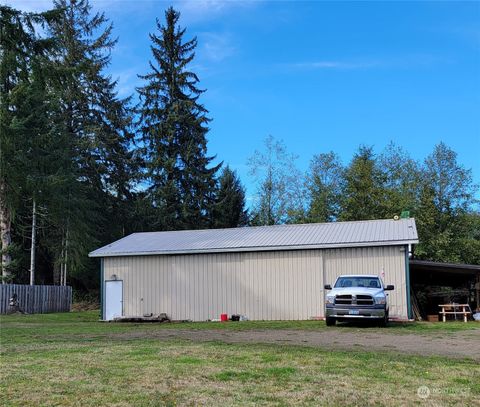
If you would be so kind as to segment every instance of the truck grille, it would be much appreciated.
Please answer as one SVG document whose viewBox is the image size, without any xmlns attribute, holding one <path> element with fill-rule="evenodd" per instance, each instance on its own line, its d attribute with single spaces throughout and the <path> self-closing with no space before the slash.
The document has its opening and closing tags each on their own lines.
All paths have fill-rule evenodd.
<svg viewBox="0 0 480 407">
<path fill-rule="evenodd" d="M 374 303 L 372 296 L 368 295 L 357 295 L 357 305 L 373 305 Z"/>
<path fill-rule="evenodd" d="M 335 304 L 344 304 L 351 305 L 352 303 L 352 295 L 337 295 L 335 299 Z"/>
<path fill-rule="evenodd" d="M 367 305 L 373 305 L 374 303 L 373 297 L 369 295 L 358 295 L 354 296 L 350 295 L 337 295 L 335 299 L 335 304 L 342 305 L 360 305 L 358 306 Z"/>
</svg>

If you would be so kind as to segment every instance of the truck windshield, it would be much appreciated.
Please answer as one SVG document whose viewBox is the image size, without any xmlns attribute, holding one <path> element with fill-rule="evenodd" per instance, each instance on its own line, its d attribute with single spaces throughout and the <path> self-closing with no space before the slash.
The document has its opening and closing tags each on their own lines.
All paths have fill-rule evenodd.
<svg viewBox="0 0 480 407">
<path fill-rule="evenodd" d="M 339 277 L 335 284 L 335 288 L 356 287 L 381 288 L 381 285 L 378 277 L 365 277 L 357 276 L 355 277 Z"/>
</svg>

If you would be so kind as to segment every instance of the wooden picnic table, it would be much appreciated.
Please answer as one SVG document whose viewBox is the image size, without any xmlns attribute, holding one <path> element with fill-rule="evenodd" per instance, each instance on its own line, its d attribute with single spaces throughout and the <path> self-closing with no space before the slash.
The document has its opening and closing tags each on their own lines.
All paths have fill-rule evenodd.
<svg viewBox="0 0 480 407">
<path fill-rule="evenodd" d="M 472 314 L 469 304 L 460 304 L 453 303 L 449 304 L 440 304 L 441 311 L 438 313 L 442 315 L 442 318 L 443 322 L 446 322 L 446 315 L 459 315 L 463 315 L 464 322 L 467 322 L 468 318 L 468 315 Z"/>
</svg>

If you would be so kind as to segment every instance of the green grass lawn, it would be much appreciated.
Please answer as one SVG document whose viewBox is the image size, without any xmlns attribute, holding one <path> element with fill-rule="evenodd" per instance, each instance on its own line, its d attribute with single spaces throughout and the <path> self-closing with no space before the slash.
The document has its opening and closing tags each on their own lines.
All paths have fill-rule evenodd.
<svg viewBox="0 0 480 407">
<path fill-rule="evenodd" d="M 99 311 L 85 311 L 79 312 L 51 314 L 23 315 L 19 314 L 4 316 L 0 316 L 0 325 L 3 321 L 5 328 L 14 329 L 19 328 L 19 335 L 28 333 L 22 329 L 26 323 L 30 328 L 32 324 L 37 324 L 37 328 L 41 333 L 54 329 L 55 331 L 68 333 L 83 332 L 87 329 L 89 333 L 97 333 L 126 332 L 138 328 L 150 330 L 163 329 L 213 329 L 224 330 L 281 329 L 313 330 L 334 329 L 325 325 L 324 321 L 251 321 L 220 323 L 216 322 L 199 322 L 165 323 L 160 324 L 154 323 L 93 323 L 99 321 Z M 480 328 L 480 323 L 469 323 L 450 321 L 446 323 L 440 322 L 390 322 L 388 328 L 379 328 L 374 325 L 340 324 L 336 326 L 340 329 L 355 331 L 363 331 L 367 328 L 369 332 L 391 332 L 400 333 L 442 334 L 466 330 L 474 330 Z"/>
<path fill-rule="evenodd" d="M 53 405 L 90 406 L 113 405 L 117 406 L 206 405 L 376 405 L 423 404 L 417 393 L 418 387 L 424 385 L 430 388 L 429 405 L 473 405 L 480 401 L 480 365 L 472 360 L 411 356 L 388 352 L 336 351 L 285 345 L 229 344 L 218 342 L 200 343 L 174 340 L 162 341 L 157 339 L 111 335 L 117 333 L 139 332 L 161 329 L 316 329 L 320 333 L 326 327 L 321 321 L 163 324 L 97 323 L 98 312 L 81 312 L 68 314 L 0 316 L 1 333 L 0 406 L 49 406 Z M 391 332 L 430 333 L 441 332 L 447 334 L 453 330 L 470 329 L 471 324 L 420 323 L 406 326 L 398 325 L 388 328 Z M 363 329 L 356 327 L 340 327 L 332 329 Z M 370 333 L 380 328 L 368 328 Z"/>
</svg>

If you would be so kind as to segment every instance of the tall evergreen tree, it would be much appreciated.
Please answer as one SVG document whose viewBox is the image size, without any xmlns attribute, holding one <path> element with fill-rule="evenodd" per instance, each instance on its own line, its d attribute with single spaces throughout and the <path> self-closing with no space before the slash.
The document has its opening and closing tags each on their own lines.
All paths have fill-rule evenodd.
<svg viewBox="0 0 480 407">
<path fill-rule="evenodd" d="M 28 18 L 19 11 L 2 5 L 0 9 L 0 28 L 1 32 L 0 63 L 0 89 L 1 93 L 0 104 L 0 222 L 2 268 L 2 283 L 10 279 L 12 264 L 12 223 L 20 195 L 18 188 L 24 175 L 18 168 L 24 140 L 15 137 L 12 130 L 12 125 L 14 124 L 16 107 L 13 98 L 15 88 L 28 81 L 28 63 L 30 52 L 35 41 L 33 26 Z"/>
<path fill-rule="evenodd" d="M 17 89 L 12 99 L 17 107 L 15 114 L 15 122 L 11 129 L 15 137 L 24 141 L 20 156 L 24 162 L 18 162 L 16 169 L 24 175 L 23 182 L 16 185 L 22 189 L 23 201 L 24 206 L 28 207 L 29 215 L 16 221 L 17 229 L 29 229 L 31 239 L 30 256 L 30 282 L 35 284 L 35 274 L 36 264 L 35 259 L 38 230 L 53 220 L 48 213 L 48 208 L 52 201 L 58 199 L 56 195 L 58 186 L 63 182 L 66 165 L 64 155 L 65 141 L 64 134 L 60 132 L 53 113 L 58 107 L 56 96 L 52 89 L 53 78 L 55 71 L 48 55 L 34 55 L 31 60 L 29 80 Z"/>
<path fill-rule="evenodd" d="M 402 211 L 410 211 L 412 214 L 417 206 L 421 174 L 418 162 L 409 157 L 407 152 L 392 142 L 387 147 L 378 158 L 378 164 L 385 175 L 383 187 L 385 190 L 385 203 L 386 217 L 392 218 L 396 215 L 400 215 Z"/>
<path fill-rule="evenodd" d="M 218 181 L 219 185 L 216 195 L 216 201 L 212 211 L 212 226 L 216 228 L 230 228 L 247 225 L 248 221 L 248 212 L 245 207 L 245 190 L 240 181 L 235 171 L 232 171 L 228 166 L 224 168 Z"/>
<path fill-rule="evenodd" d="M 59 41 L 59 55 L 57 59 L 59 93 L 61 108 L 58 114 L 69 143 L 67 150 L 72 164 L 67 175 L 70 182 L 61 190 L 64 200 L 56 205 L 56 212 L 60 217 L 56 230 L 62 232 L 56 252 L 63 258 L 57 263 L 62 264 L 68 259 L 70 270 L 79 272 L 87 266 L 86 254 L 93 246 L 122 236 L 125 230 L 122 214 L 130 193 L 132 177 L 136 170 L 132 149 L 134 136 L 131 130 L 132 116 L 128 99 L 117 98 L 116 83 L 104 72 L 110 61 L 110 53 L 116 42 L 112 37 L 112 26 L 102 12 L 92 14 L 88 0 L 54 0 L 55 8 L 62 12 L 62 18 L 50 24 L 50 31 Z"/>
<path fill-rule="evenodd" d="M 140 128 L 146 152 L 146 163 L 149 186 L 149 196 L 157 211 L 157 221 L 155 227 L 162 230 L 181 229 L 193 229 L 206 227 L 210 224 L 209 216 L 213 202 L 213 193 L 215 186 L 215 175 L 220 165 L 210 167 L 213 157 L 207 156 L 208 110 L 199 102 L 199 98 L 204 91 L 198 88 L 199 79 L 196 74 L 188 69 L 195 56 L 196 38 L 185 40 L 185 29 L 180 28 L 178 24 L 180 13 L 169 7 L 165 13 L 165 26 L 157 20 L 157 33 L 151 34 L 153 60 L 150 64 L 151 72 L 140 77 L 146 82 L 144 86 L 138 88 L 140 99 Z"/>
<path fill-rule="evenodd" d="M 134 139 L 131 129 L 132 115 L 129 105 L 130 98 L 121 99 L 117 97 L 116 87 L 117 83 L 104 72 L 110 62 L 110 54 L 117 41 L 111 38 L 113 26 L 101 12 L 92 15 L 89 0 L 54 0 L 55 7 L 64 11 L 62 19 L 51 26 L 51 31 L 60 41 L 60 53 L 59 64 L 64 73 L 62 80 L 62 100 L 64 107 L 62 113 L 66 130 L 74 141 L 75 155 L 80 177 L 98 190 L 111 191 L 116 195 L 124 195 L 131 181 L 127 174 L 131 169 L 132 159 L 131 144 Z"/>
<path fill-rule="evenodd" d="M 385 192 L 383 187 L 385 180 L 385 175 L 379 167 L 372 148 L 370 147 L 361 146 L 346 169 L 345 174 L 345 182 L 340 219 L 343 220 L 359 220 L 380 219 L 385 217 Z"/>
<path fill-rule="evenodd" d="M 0 6 L 1 47 L 0 52 L 0 90 L 2 96 L 0 100 L 0 230 L 2 245 L 2 278 L 7 278 L 13 267 L 17 277 L 18 273 L 18 257 L 16 263 L 11 264 L 12 237 L 12 225 L 15 221 L 14 231 L 19 232 L 20 217 L 14 218 L 16 214 L 21 213 L 26 201 L 35 201 L 40 192 L 46 190 L 48 185 L 52 183 L 56 164 L 53 153 L 58 148 L 58 144 L 52 141 L 50 113 L 50 105 L 54 104 L 49 84 L 52 77 L 50 59 L 53 55 L 56 44 L 53 38 L 39 36 L 34 27 L 43 26 L 54 20 L 56 13 L 49 12 L 38 13 L 26 13 L 4 6 Z"/>
<path fill-rule="evenodd" d="M 439 223 L 438 210 L 434 202 L 435 196 L 435 192 L 431 185 L 427 183 L 423 183 L 420 192 L 418 206 L 413 215 L 414 215 L 420 240 L 420 244 L 415 247 L 415 256 L 423 259 L 439 261 L 443 261 L 447 260 L 449 247 L 453 243 L 451 234 L 443 232 L 438 228 Z"/>
</svg>

